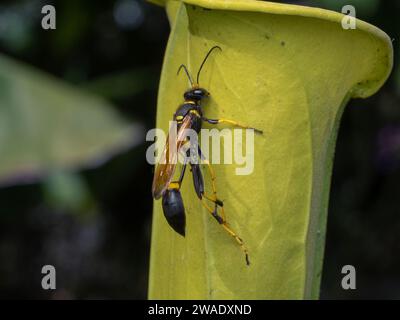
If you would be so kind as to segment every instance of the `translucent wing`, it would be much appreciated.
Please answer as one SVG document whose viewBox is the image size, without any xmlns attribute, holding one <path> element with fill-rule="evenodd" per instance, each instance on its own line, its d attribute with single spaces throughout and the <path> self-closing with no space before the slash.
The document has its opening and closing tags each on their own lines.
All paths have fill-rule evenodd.
<svg viewBox="0 0 400 320">
<path fill-rule="evenodd" d="M 177 133 L 175 142 L 176 148 L 170 148 L 169 142 L 171 133 L 171 131 L 168 135 L 164 149 L 159 162 L 156 168 L 154 175 L 152 189 L 152 194 L 155 199 L 159 199 L 163 194 L 168 187 L 172 179 L 175 172 L 176 167 L 178 160 L 178 153 L 180 149 L 186 141 L 183 139 L 185 138 L 184 131 L 186 129 L 191 128 L 193 118 L 193 114 L 187 114 L 184 118 Z M 172 126 L 171 130 L 175 128 Z"/>
</svg>

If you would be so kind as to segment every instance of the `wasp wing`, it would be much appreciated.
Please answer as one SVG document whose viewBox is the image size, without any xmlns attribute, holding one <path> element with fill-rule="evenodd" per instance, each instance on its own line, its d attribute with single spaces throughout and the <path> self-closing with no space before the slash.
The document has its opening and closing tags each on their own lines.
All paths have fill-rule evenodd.
<svg viewBox="0 0 400 320">
<path fill-rule="evenodd" d="M 170 184 L 172 179 L 175 172 L 176 167 L 178 158 L 178 153 L 181 147 L 186 143 L 185 135 L 185 129 L 191 128 L 193 121 L 193 115 L 189 113 L 189 114 L 184 117 L 176 135 L 175 148 L 171 148 L 169 143 L 171 132 L 169 132 L 164 149 L 159 162 L 156 168 L 154 175 L 152 189 L 152 194 L 155 199 L 159 199 L 163 194 Z M 174 126 L 170 128 L 172 131 L 175 127 Z"/>
</svg>

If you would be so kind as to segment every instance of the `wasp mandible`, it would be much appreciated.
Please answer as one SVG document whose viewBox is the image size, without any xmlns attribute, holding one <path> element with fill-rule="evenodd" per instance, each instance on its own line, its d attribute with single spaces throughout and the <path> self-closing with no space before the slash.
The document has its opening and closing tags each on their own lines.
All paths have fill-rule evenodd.
<svg viewBox="0 0 400 320">
<path fill-rule="evenodd" d="M 214 124 L 227 123 L 241 128 L 252 129 L 261 134 L 262 131 L 251 127 L 242 125 L 235 121 L 226 119 L 208 119 L 203 114 L 201 103 L 205 98 L 210 96 L 209 92 L 205 89 L 199 86 L 199 78 L 203 67 L 210 55 L 215 50 L 223 50 L 218 46 L 214 46 L 208 52 L 202 62 L 197 73 L 195 84 L 187 68 L 183 63 L 178 69 L 177 76 L 181 70 L 184 70 L 190 82 L 191 86 L 184 94 L 184 102 L 179 106 L 172 119 L 177 122 L 177 133 L 174 142 L 175 146 L 170 146 L 168 137 L 158 165 L 155 170 L 152 188 L 153 198 L 158 199 L 162 197 L 162 206 L 165 217 L 170 226 L 178 233 L 185 237 L 185 211 L 180 189 L 187 165 L 189 163 L 192 174 L 195 191 L 202 204 L 224 229 L 230 235 L 236 240 L 245 255 L 246 264 L 250 265 L 248 251 L 243 241 L 230 227 L 227 222 L 222 201 L 218 199 L 215 181 L 215 174 L 209 162 L 202 153 L 198 144 L 192 147 L 197 150 L 197 158 L 207 166 L 211 177 L 212 195 L 209 195 L 205 192 L 203 176 L 200 168 L 199 161 L 185 160 L 178 181 L 172 181 L 176 168 L 178 153 L 182 151 L 185 143 L 194 143 L 186 138 L 186 129 L 193 129 L 197 134 L 200 132 L 203 122 Z M 184 159 L 192 159 L 190 156 Z M 189 156 L 189 149 L 186 154 Z M 218 207 L 220 210 L 220 215 L 218 212 Z"/>
</svg>

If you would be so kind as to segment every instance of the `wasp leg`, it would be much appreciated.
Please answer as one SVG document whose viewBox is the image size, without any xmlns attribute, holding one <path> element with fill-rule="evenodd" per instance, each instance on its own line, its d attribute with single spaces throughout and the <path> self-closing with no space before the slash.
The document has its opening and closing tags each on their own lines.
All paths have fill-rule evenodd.
<svg viewBox="0 0 400 320">
<path fill-rule="evenodd" d="M 209 163 L 205 158 L 201 151 L 200 146 L 197 146 L 197 154 L 195 158 L 194 157 L 195 162 L 190 163 L 191 167 L 191 171 L 193 176 L 193 180 L 196 193 L 199 199 L 202 200 L 203 197 L 213 202 L 218 206 L 223 206 L 222 201 L 218 200 L 216 193 L 215 180 L 215 175 Z M 200 165 L 201 161 L 208 164 L 208 169 L 209 167 L 211 177 L 213 194 L 214 198 L 205 194 L 204 181 L 202 173 L 200 169 Z M 199 162 L 198 156 L 201 158 Z"/>
<path fill-rule="evenodd" d="M 199 199 L 201 200 L 204 194 L 204 181 L 203 176 L 201 172 L 200 167 L 198 164 L 191 164 L 191 170 L 193 178 L 193 182 L 196 193 Z"/>
<path fill-rule="evenodd" d="M 217 206 L 221 207 L 221 215 L 224 221 L 226 220 L 225 214 L 223 206 L 223 201 L 219 200 L 217 196 L 217 192 L 216 185 L 215 183 L 216 179 L 215 173 L 209 161 L 202 155 L 201 154 L 203 163 L 206 164 L 210 174 L 211 178 L 211 183 L 212 187 L 213 195 L 212 197 L 206 194 L 202 195 L 208 200 L 215 203 L 215 211 L 217 207 Z"/>
<path fill-rule="evenodd" d="M 215 181 L 216 181 L 216 176 L 214 171 L 210 163 L 206 157 L 203 154 L 199 146 L 198 148 L 198 152 L 203 163 L 206 164 L 210 174 L 211 178 L 211 182 L 213 193 L 213 197 L 211 197 L 205 194 L 204 195 L 205 198 L 215 203 L 216 207 L 219 206 L 221 207 L 222 217 L 225 221 L 225 215 L 223 207 L 223 203 L 222 201 L 218 199 Z"/>
<path fill-rule="evenodd" d="M 217 192 L 215 183 L 216 177 L 213 169 L 210 163 L 201 152 L 199 147 L 199 153 L 203 162 L 207 165 L 209 171 L 211 176 L 211 181 L 213 192 L 213 197 L 203 194 L 204 198 L 214 203 L 215 204 L 214 211 L 205 203 L 204 199 L 201 199 L 201 203 L 206 209 L 217 221 L 225 230 L 228 234 L 232 236 L 236 241 L 245 255 L 246 264 L 248 265 L 250 264 L 248 251 L 243 241 L 229 226 L 226 219 L 223 204 L 223 202 L 217 198 Z M 218 205 L 221 209 L 221 217 L 218 213 Z"/>
<path fill-rule="evenodd" d="M 198 147 L 198 153 L 203 163 L 207 164 L 210 173 L 211 179 L 211 183 L 213 192 L 213 196 L 207 195 L 204 190 L 204 182 L 200 167 L 198 164 L 191 164 L 191 169 L 193 176 L 194 186 L 197 194 L 200 200 L 204 198 L 214 203 L 215 205 L 215 210 L 217 210 L 217 207 L 220 206 L 222 211 L 223 218 L 225 221 L 225 216 L 223 208 L 223 202 L 218 199 L 216 190 L 215 181 L 215 174 L 208 160 L 204 156 L 201 151 L 200 147 Z"/>
<path fill-rule="evenodd" d="M 203 176 L 201 172 L 200 167 L 197 163 L 196 165 L 191 165 L 191 169 L 193 177 L 194 187 L 197 195 L 200 200 L 206 199 L 214 203 L 215 205 L 215 211 L 219 205 L 223 211 L 223 202 L 217 198 L 216 190 L 214 181 L 215 177 L 212 170 L 211 177 L 212 175 L 212 183 L 213 195 L 211 196 L 206 194 L 204 188 L 204 183 Z M 211 166 L 209 166 L 209 169 L 211 169 Z"/>
<path fill-rule="evenodd" d="M 263 133 L 263 131 L 249 126 L 243 125 L 239 123 L 236 121 L 222 118 L 220 119 L 210 119 L 203 117 L 202 116 L 202 120 L 207 122 L 211 124 L 215 124 L 226 123 L 230 124 L 234 126 L 246 129 L 253 129 L 256 133 L 261 134 Z"/>
<path fill-rule="evenodd" d="M 206 209 L 218 222 L 225 230 L 228 234 L 232 236 L 239 245 L 245 256 L 245 260 L 247 265 L 250 265 L 248 250 L 243 241 L 229 226 L 226 220 L 225 220 L 220 216 L 218 214 L 216 209 L 212 210 L 204 201 L 201 201 L 202 204 Z"/>
<path fill-rule="evenodd" d="M 215 177 L 212 170 L 211 175 L 213 194 L 212 196 L 205 193 L 204 189 L 204 185 L 203 176 L 200 170 L 200 166 L 198 165 L 191 165 L 191 168 L 195 190 L 197 195 L 200 200 L 206 199 L 214 203 L 215 207 L 215 211 L 216 211 L 218 206 L 221 207 L 223 217 L 225 220 L 225 216 L 223 208 L 223 202 L 217 198 L 217 195 L 215 185 L 215 181 L 214 183 Z M 211 169 L 211 166 L 209 166 L 209 169 Z"/>
</svg>

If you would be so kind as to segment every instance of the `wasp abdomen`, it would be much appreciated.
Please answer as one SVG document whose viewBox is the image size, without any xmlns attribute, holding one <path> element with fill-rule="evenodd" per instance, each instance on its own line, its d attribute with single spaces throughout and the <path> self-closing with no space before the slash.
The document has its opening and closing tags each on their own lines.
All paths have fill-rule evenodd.
<svg viewBox="0 0 400 320">
<path fill-rule="evenodd" d="M 163 211 L 166 219 L 169 224 L 175 231 L 185 237 L 185 211 L 180 191 L 177 189 L 167 189 L 163 195 L 162 202 Z"/>
</svg>

